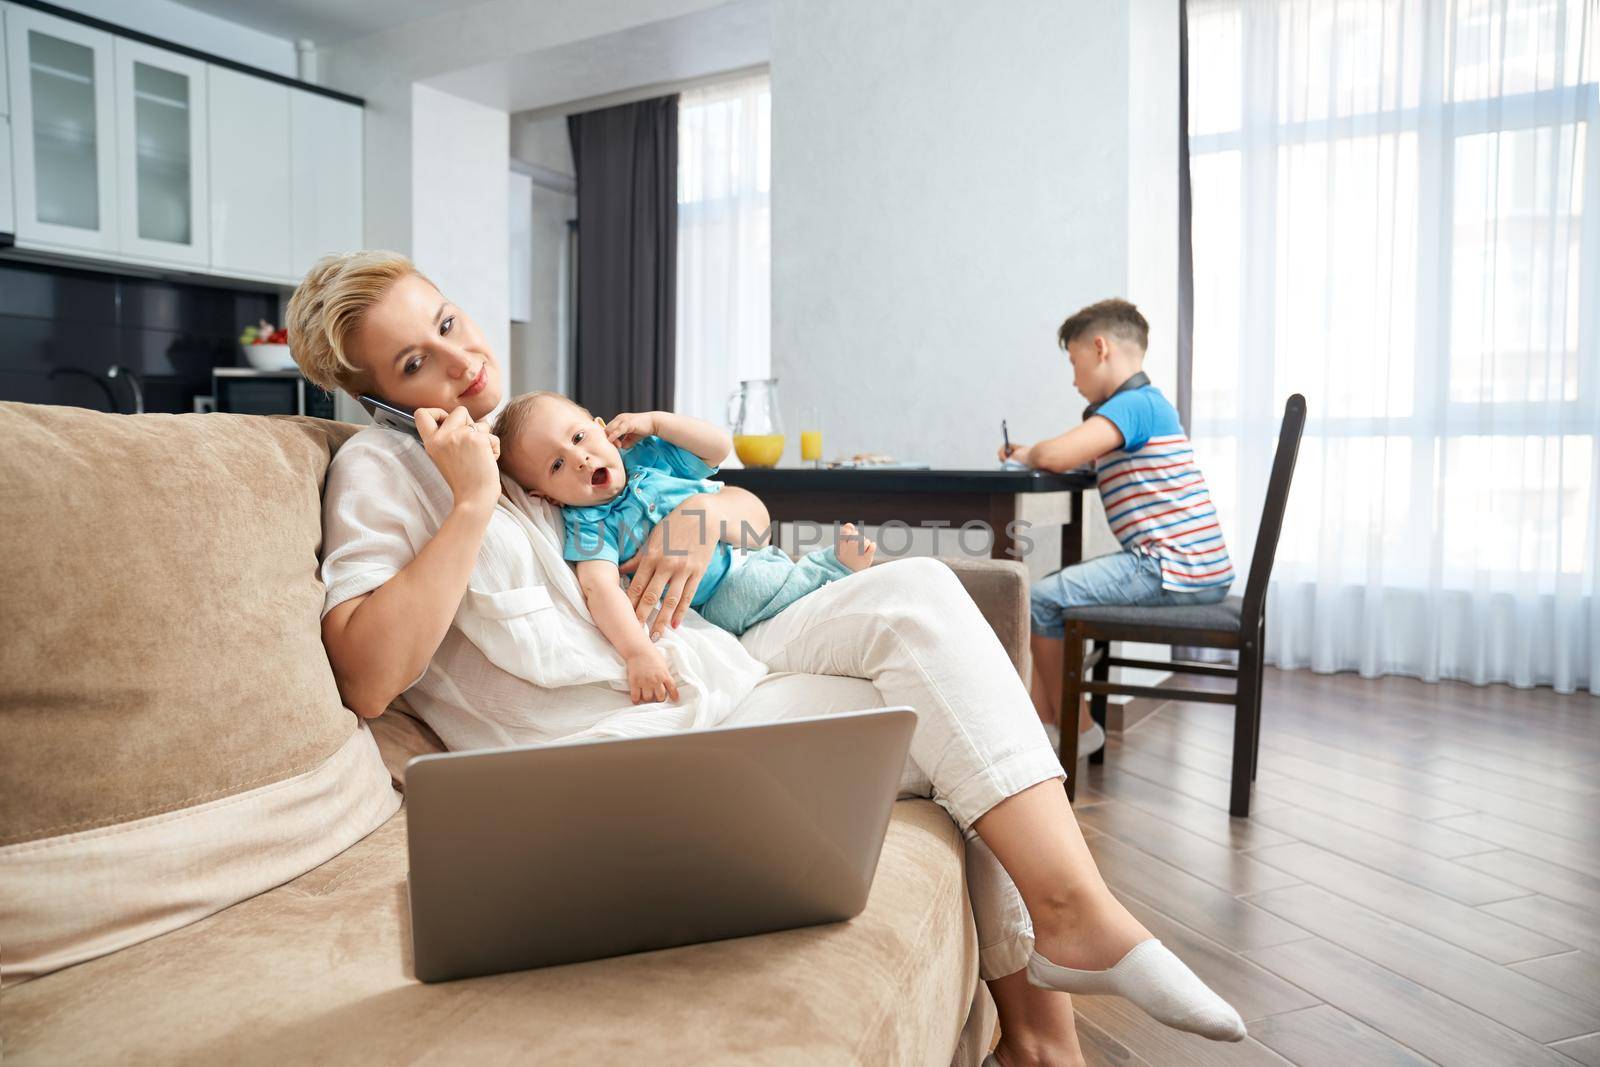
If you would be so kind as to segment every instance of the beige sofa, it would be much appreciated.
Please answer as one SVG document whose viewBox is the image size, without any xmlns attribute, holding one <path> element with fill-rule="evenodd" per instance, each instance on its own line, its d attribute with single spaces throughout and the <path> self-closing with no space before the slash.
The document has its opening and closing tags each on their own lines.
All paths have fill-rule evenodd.
<svg viewBox="0 0 1600 1067">
<path fill-rule="evenodd" d="M 406 757 L 438 746 L 428 729 L 396 708 L 368 726 L 341 706 L 319 640 L 320 489 L 328 461 L 354 427 L 314 420 L 219 415 L 115 416 L 65 408 L 0 403 L 0 766 L 0 1034 L 7 1063 L 217 1063 L 976 1064 L 994 1029 L 993 1007 L 980 981 L 959 834 L 941 809 L 922 799 L 897 803 L 867 910 L 851 922 L 434 986 L 415 982 L 409 962 L 404 811 L 398 793 Z M 1025 658 L 1026 582 L 1019 564 L 950 561 L 1020 666 Z"/>
</svg>

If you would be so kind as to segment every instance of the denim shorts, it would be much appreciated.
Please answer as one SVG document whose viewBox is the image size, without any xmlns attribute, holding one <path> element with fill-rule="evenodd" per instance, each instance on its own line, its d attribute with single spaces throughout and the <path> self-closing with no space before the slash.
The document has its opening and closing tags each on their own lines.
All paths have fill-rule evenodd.
<svg viewBox="0 0 1600 1067">
<path fill-rule="evenodd" d="M 1163 589 L 1159 559 L 1145 553 L 1123 550 L 1064 568 L 1034 583 L 1030 591 L 1032 631 L 1037 636 L 1060 638 L 1064 635 L 1064 612 L 1071 608 L 1097 605 L 1162 606 L 1218 603 L 1226 597 L 1229 586 L 1219 586 L 1194 592 Z"/>
</svg>

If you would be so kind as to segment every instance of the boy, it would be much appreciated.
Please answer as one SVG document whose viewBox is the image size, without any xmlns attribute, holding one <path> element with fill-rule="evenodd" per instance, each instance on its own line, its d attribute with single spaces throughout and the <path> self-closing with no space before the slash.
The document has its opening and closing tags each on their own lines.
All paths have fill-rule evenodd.
<svg viewBox="0 0 1600 1067">
<path fill-rule="evenodd" d="M 1062 688 L 1064 611 L 1077 606 L 1211 604 L 1223 599 L 1235 576 L 1203 475 L 1176 412 L 1142 371 L 1149 331 L 1148 322 L 1131 302 L 1111 298 L 1084 308 L 1061 323 L 1057 342 L 1069 353 L 1075 388 L 1089 403 L 1080 426 L 1034 445 L 1001 446 L 1000 455 L 1042 470 L 1065 471 L 1093 462 L 1108 524 L 1122 546 L 1122 551 L 1067 567 L 1035 583 L 1031 591 L 1034 704 L 1054 743 Z M 1090 718 L 1086 705 L 1079 709 L 1080 757 L 1104 745 L 1104 730 Z"/>
<path fill-rule="evenodd" d="M 598 627 L 625 662 L 634 704 L 679 698 L 665 658 L 640 625 L 630 600 L 619 584 L 619 563 L 640 549 L 656 525 L 688 497 L 723 488 L 708 479 L 731 450 L 731 436 L 701 420 L 667 412 L 623 413 L 607 424 L 563 395 L 539 391 L 514 398 L 500 414 L 493 431 L 501 443 L 501 469 L 527 491 L 561 507 L 565 534 L 564 558 L 574 562 L 585 601 Z M 876 545 L 844 523 L 835 548 L 814 552 L 795 562 L 775 546 L 736 555 L 720 541 L 690 604 L 708 621 L 738 636 L 813 590 L 872 564 Z"/>
</svg>

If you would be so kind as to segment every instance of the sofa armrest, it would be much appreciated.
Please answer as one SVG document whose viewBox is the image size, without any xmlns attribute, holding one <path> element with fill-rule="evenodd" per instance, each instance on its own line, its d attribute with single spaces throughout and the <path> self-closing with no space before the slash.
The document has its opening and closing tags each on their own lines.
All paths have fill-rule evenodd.
<svg viewBox="0 0 1600 1067">
<path fill-rule="evenodd" d="M 1029 636 L 1031 632 L 1030 585 L 1026 564 L 1016 560 L 1006 560 L 941 557 L 942 561 L 954 572 L 991 626 L 1016 667 L 1026 687 L 1031 681 L 1031 659 Z"/>
</svg>

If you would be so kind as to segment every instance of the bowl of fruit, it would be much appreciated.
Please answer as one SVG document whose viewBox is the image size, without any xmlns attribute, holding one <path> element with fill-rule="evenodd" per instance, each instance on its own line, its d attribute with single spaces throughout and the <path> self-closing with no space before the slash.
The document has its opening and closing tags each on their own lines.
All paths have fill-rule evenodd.
<svg viewBox="0 0 1600 1067">
<path fill-rule="evenodd" d="M 285 328 L 276 327 L 264 320 L 260 320 L 257 324 L 246 326 L 242 332 L 239 339 L 242 354 L 251 367 L 262 370 L 291 370 L 296 368 L 287 340 L 287 332 Z"/>
</svg>

